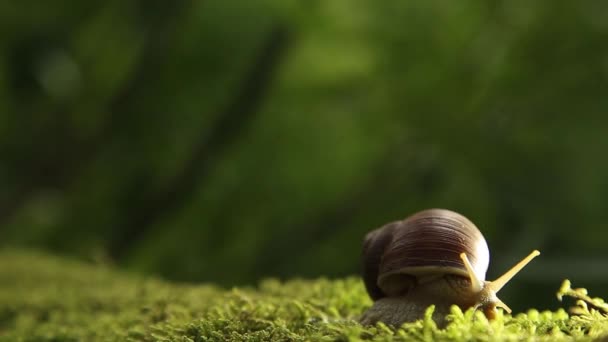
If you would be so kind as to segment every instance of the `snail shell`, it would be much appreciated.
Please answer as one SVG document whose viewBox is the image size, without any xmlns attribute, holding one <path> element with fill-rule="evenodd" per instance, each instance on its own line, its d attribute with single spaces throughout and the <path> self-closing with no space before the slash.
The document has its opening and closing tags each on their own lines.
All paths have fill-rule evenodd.
<svg viewBox="0 0 608 342">
<path fill-rule="evenodd" d="M 459 256 L 463 251 L 468 257 L 478 278 L 484 280 L 489 263 L 489 251 L 486 241 L 477 227 L 468 219 L 462 215 L 446 209 L 429 209 L 417 213 L 403 220 L 390 223 L 369 233 L 365 238 L 363 252 L 363 277 L 366 288 L 371 298 L 375 300 L 388 296 L 394 296 L 405 293 L 419 279 L 440 274 L 450 274 L 468 277 L 467 269 Z"/>
</svg>

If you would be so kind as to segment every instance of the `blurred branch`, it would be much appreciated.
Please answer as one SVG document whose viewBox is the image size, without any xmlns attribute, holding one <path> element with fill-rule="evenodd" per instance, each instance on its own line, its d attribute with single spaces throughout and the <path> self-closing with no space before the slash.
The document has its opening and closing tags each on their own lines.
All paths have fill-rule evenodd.
<svg viewBox="0 0 608 342">
<path fill-rule="evenodd" d="M 0 229 L 8 222 L 20 208 L 41 191 L 51 188 L 55 190 L 68 188 L 73 179 L 95 158 L 110 139 L 120 128 L 124 120 L 125 116 L 129 114 L 129 105 L 136 98 L 139 89 L 153 80 L 158 67 L 166 62 L 168 47 L 176 23 L 182 18 L 181 14 L 187 13 L 191 0 L 163 3 L 162 17 L 146 18 L 146 7 L 150 2 L 142 1 L 140 5 L 146 30 L 144 45 L 140 54 L 140 59 L 128 80 L 124 82 L 123 86 L 107 104 L 107 116 L 97 134 L 85 140 L 78 140 L 71 132 L 61 125 L 65 113 L 55 113 L 55 125 L 59 125 L 62 130 L 52 135 L 55 139 L 47 140 L 35 147 L 45 149 L 36 153 L 38 157 L 33 164 L 28 166 L 33 177 L 29 178 L 28 182 L 13 192 L 9 199 L 4 200 L 0 199 Z"/>
<path fill-rule="evenodd" d="M 141 207 L 133 209 L 129 216 L 129 220 L 123 229 L 118 231 L 118 235 L 110 242 L 110 255 L 116 259 L 123 257 L 130 247 L 145 236 L 151 229 L 156 222 L 181 206 L 191 198 L 199 188 L 200 183 L 208 174 L 217 160 L 227 148 L 233 145 L 252 122 L 279 66 L 288 44 L 289 33 L 286 27 L 281 24 L 272 29 L 262 46 L 260 53 L 234 99 L 220 115 L 210 133 L 203 135 L 195 145 L 194 152 L 179 174 L 169 184 L 164 191 L 152 196 L 152 200 L 144 202 Z"/>
</svg>

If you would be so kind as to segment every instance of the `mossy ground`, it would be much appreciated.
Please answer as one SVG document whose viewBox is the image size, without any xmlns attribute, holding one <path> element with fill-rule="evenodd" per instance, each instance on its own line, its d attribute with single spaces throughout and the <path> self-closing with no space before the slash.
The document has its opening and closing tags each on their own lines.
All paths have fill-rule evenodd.
<svg viewBox="0 0 608 342">
<path fill-rule="evenodd" d="M 89 265 L 32 252 L 6 250 L 0 253 L 0 341 L 356 341 L 360 340 L 381 341 L 395 341 L 416 340 L 424 341 L 519 340 L 589 340 L 608 336 L 608 320 L 596 306 L 602 306 L 601 302 L 587 305 L 579 302 L 580 315 L 571 317 L 563 310 L 555 312 L 539 312 L 535 310 L 511 316 L 502 316 L 489 323 L 482 315 L 469 311 L 463 313 L 458 310 L 453 310 L 452 323 L 445 329 L 439 330 L 429 318 L 394 329 L 381 324 L 373 327 L 362 327 L 355 319 L 371 304 L 359 279 L 355 277 L 338 280 L 295 280 L 284 283 L 274 280 L 265 280 L 256 287 L 224 290 L 208 285 L 174 284 L 156 279 L 127 275 L 106 267 Z M 582 292 L 573 292 L 566 283 L 561 291 L 566 295 L 583 296 Z"/>
</svg>

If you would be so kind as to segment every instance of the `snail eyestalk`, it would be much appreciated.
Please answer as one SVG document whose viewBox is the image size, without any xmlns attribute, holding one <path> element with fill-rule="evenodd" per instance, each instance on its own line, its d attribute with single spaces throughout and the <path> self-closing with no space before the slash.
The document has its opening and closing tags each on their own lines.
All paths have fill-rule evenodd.
<svg viewBox="0 0 608 342">
<path fill-rule="evenodd" d="M 481 282 L 478 278 L 473 269 L 473 267 L 469 261 L 465 253 L 464 252 L 460 254 L 460 258 L 461 258 L 467 270 L 471 283 L 471 287 L 472 291 L 476 293 L 480 291 L 481 291 L 482 287 Z"/>
<path fill-rule="evenodd" d="M 529 255 L 514 266 L 512 268 L 497 279 L 487 285 L 487 286 L 496 293 L 499 292 L 502 287 L 508 282 L 524 267 L 534 258 L 540 254 L 539 250 L 535 250 L 529 254 Z"/>
<path fill-rule="evenodd" d="M 497 298 L 496 297 L 497 302 L 496 303 L 496 307 L 499 307 L 504 309 L 507 313 L 511 314 L 512 312 L 512 311 L 508 306 L 507 304 L 506 304 L 501 300 Z"/>
</svg>

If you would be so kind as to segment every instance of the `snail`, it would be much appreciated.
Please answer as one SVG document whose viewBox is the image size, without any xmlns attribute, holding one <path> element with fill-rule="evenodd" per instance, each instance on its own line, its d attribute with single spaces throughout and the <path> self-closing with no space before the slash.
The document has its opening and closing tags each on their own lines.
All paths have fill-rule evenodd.
<svg viewBox="0 0 608 342">
<path fill-rule="evenodd" d="M 496 280 L 490 282 L 484 279 L 489 263 L 489 251 L 486 241 L 477 227 L 468 219 L 462 215 L 446 209 L 428 209 L 414 214 L 403 220 L 389 223 L 367 234 L 363 244 L 363 282 L 368 293 L 374 303 L 361 317 L 361 323 L 367 325 L 374 324 L 379 321 L 396 326 L 423 318 L 426 310 L 430 305 L 436 305 L 432 317 L 441 327 L 447 323 L 445 318 L 453 304 L 464 310 L 470 308 L 480 309 L 488 319 L 494 319 L 497 313 L 497 308 L 501 308 L 511 314 L 511 309 L 497 297 L 496 293 L 540 252 L 535 250 L 525 258 Z"/>
</svg>

